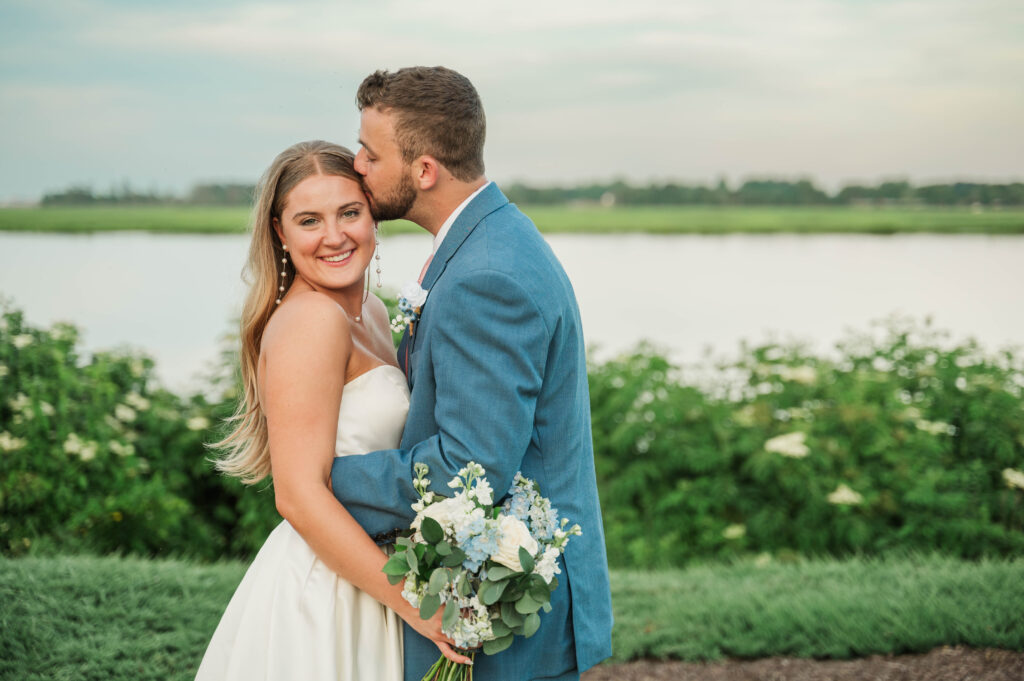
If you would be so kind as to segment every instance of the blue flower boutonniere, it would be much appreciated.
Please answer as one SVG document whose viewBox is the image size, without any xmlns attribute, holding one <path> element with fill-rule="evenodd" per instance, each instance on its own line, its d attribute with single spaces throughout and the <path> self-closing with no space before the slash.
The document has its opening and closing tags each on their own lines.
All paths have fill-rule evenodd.
<svg viewBox="0 0 1024 681">
<path fill-rule="evenodd" d="M 406 284 L 400 291 L 398 302 L 399 313 L 391 321 L 391 327 L 393 331 L 400 332 L 404 327 L 408 326 L 410 334 L 414 333 L 415 325 L 418 320 L 429 291 L 422 288 L 418 282 L 413 281 Z"/>
</svg>

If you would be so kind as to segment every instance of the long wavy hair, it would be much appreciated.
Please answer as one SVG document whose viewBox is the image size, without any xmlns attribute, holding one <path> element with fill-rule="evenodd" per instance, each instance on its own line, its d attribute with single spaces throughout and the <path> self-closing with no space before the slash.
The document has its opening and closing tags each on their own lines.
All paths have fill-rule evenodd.
<svg viewBox="0 0 1024 681">
<path fill-rule="evenodd" d="M 276 308 L 281 285 L 287 292 L 295 278 L 294 267 L 285 267 L 286 275 L 281 277 L 281 266 L 285 251 L 273 225 L 273 218 L 280 220 L 285 202 L 292 189 L 307 177 L 320 174 L 345 177 L 360 183 L 361 177 L 353 170 L 354 154 L 345 147 L 317 140 L 298 143 L 279 154 L 261 178 L 258 185 L 251 221 L 251 239 L 248 258 L 243 270 L 243 279 L 250 285 L 240 322 L 240 371 L 243 391 L 235 412 L 226 422 L 233 428 L 225 438 L 211 446 L 222 454 L 214 461 L 217 469 L 248 484 L 258 483 L 272 473 L 266 418 L 260 402 L 257 380 L 257 371 L 262 338 L 268 323 Z"/>
</svg>

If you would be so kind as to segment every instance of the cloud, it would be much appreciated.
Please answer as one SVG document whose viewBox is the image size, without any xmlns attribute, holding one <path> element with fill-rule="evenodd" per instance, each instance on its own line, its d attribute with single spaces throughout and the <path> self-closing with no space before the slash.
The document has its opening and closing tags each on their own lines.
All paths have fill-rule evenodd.
<svg viewBox="0 0 1024 681">
<path fill-rule="evenodd" d="M 149 158 L 166 157 L 151 177 L 178 186 L 200 177 L 256 175 L 275 150 L 301 138 L 320 137 L 352 143 L 359 122 L 352 101 L 359 81 L 372 70 L 419 63 L 445 64 L 468 74 L 481 92 L 489 116 L 488 166 L 499 175 L 558 179 L 653 176 L 713 179 L 716 174 L 808 173 L 826 181 L 894 173 L 981 172 L 1017 174 L 1024 147 L 1017 122 L 1024 115 L 1024 17 L 1017 0 L 896 0 L 884 2 L 841 0 L 721 0 L 713 2 L 534 0 L 485 7 L 467 0 L 433 3 L 392 0 L 365 3 L 307 0 L 289 2 L 158 3 L 68 0 L 34 4 L 12 0 L 17 10 L 0 46 L 1 154 L 16 157 L 68 147 L 93 159 L 60 171 L 102 178 L 142 172 Z M 50 188 L 71 177 L 27 160 L 16 173 L 0 174 L 0 185 L 21 193 L 46 179 Z"/>
</svg>

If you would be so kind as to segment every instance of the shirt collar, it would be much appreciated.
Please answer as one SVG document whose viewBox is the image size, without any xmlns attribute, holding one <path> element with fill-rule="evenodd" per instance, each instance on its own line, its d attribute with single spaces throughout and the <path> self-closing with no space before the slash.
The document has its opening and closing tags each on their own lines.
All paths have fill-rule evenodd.
<svg viewBox="0 0 1024 681">
<path fill-rule="evenodd" d="M 435 236 L 433 242 L 433 253 L 436 254 L 443 240 L 458 217 L 470 202 L 488 186 L 492 182 L 488 181 L 486 183 L 471 194 L 452 212 L 444 222 Z"/>
</svg>

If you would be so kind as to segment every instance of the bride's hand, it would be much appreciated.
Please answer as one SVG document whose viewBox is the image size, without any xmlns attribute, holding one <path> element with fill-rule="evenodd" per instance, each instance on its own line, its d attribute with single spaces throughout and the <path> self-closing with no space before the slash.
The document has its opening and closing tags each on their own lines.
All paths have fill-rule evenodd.
<svg viewBox="0 0 1024 681">
<path fill-rule="evenodd" d="M 444 657 L 454 662 L 464 664 L 473 664 L 471 659 L 455 651 L 453 647 L 454 641 L 442 632 L 442 621 L 443 609 L 439 609 L 433 617 L 427 620 L 420 618 L 418 610 L 410 608 L 410 614 L 402 614 L 402 619 L 421 635 L 435 643 Z"/>
</svg>

